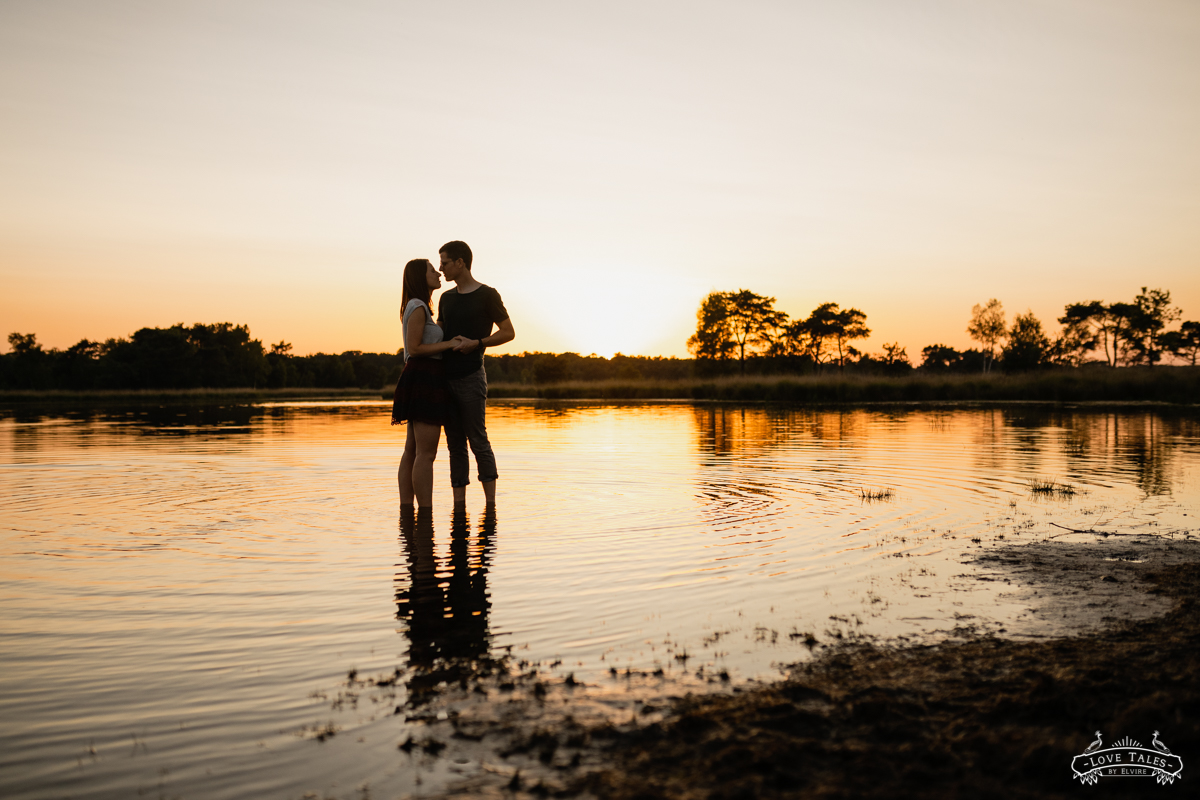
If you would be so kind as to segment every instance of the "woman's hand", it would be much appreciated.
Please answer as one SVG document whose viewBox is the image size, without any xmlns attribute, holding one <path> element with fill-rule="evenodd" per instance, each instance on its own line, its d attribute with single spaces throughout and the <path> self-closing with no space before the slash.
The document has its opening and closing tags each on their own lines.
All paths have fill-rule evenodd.
<svg viewBox="0 0 1200 800">
<path fill-rule="evenodd" d="M 448 347 L 447 349 L 459 350 L 464 342 L 469 340 L 465 337 L 460 335 L 455 337 L 447 342 Z"/>
</svg>

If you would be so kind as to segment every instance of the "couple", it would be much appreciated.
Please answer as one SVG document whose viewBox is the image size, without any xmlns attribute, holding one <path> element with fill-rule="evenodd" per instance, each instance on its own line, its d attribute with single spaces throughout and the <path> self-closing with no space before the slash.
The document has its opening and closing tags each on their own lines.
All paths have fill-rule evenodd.
<svg viewBox="0 0 1200 800">
<path fill-rule="evenodd" d="M 404 452 L 399 466 L 398 479 L 401 506 L 431 507 L 434 463 L 441 430 L 445 426 L 450 459 L 450 472 L 455 506 L 463 505 L 469 478 L 468 441 L 475 456 L 478 475 L 488 506 L 495 504 L 496 463 L 485 426 L 487 386 L 483 357 L 486 347 L 507 343 L 516 336 L 498 291 L 475 280 L 471 272 L 472 250 L 462 241 L 451 241 L 439 249 L 441 275 L 457 286 L 441 294 L 436 325 L 430 306 L 431 292 L 441 286 L 440 274 L 426 258 L 409 261 L 404 268 L 402 325 L 405 365 L 395 391 L 391 424 L 409 423 Z"/>
</svg>

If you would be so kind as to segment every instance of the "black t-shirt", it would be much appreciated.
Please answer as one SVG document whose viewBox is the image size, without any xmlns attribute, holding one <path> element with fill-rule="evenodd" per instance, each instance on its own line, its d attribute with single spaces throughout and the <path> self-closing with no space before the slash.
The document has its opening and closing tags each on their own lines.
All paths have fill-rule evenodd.
<svg viewBox="0 0 1200 800">
<path fill-rule="evenodd" d="M 491 334 L 493 326 L 509 318 L 499 293 L 492 287 L 482 285 L 467 294 L 459 294 L 457 287 L 444 292 L 439 301 L 439 324 L 443 330 L 445 341 L 461 335 L 473 340 L 481 339 Z M 467 376 L 481 368 L 483 364 L 484 347 L 480 346 L 470 353 L 459 353 L 449 350 L 445 352 L 443 358 L 447 377 L 453 379 Z"/>
</svg>

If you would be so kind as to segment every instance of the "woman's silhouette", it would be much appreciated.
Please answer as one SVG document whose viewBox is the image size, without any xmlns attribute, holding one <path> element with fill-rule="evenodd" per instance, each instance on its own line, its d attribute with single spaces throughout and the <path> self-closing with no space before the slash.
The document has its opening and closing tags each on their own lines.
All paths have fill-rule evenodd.
<svg viewBox="0 0 1200 800">
<path fill-rule="evenodd" d="M 409 423 L 404 451 L 398 470 L 398 483 L 401 506 L 412 506 L 415 500 L 421 507 L 430 507 L 432 502 L 433 466 L 442 427 L 454 407 L 441 360 L 443 353 L 462 343 L 462 336 L 444 342 L 441 328 L 434 323 L 429 304 L 432 290 L 441 286 L 440 276 L 428 259 L 414 259 L 406 264 L 403 276 L 403 302 L 402 323 L 405 365 L 395 390 L 391 424 Z"/>
</svg>

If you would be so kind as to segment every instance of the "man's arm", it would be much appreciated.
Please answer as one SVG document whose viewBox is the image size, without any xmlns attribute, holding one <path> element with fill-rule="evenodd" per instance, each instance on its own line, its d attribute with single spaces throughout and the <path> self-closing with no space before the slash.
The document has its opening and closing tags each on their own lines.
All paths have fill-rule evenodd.
<svg viewBox="0 0 1200 800">
<path fill-rule="evenodd" d="M 455 350 L 464 353 L 469 353 L 481 346 L 486 347 L 492 347 L 504 344 L 511 341 L 515 338 L 515 331 L 510 317 L 496 324 L 498 330 L 481 339 L 467 339 Z"/>
</svg>

